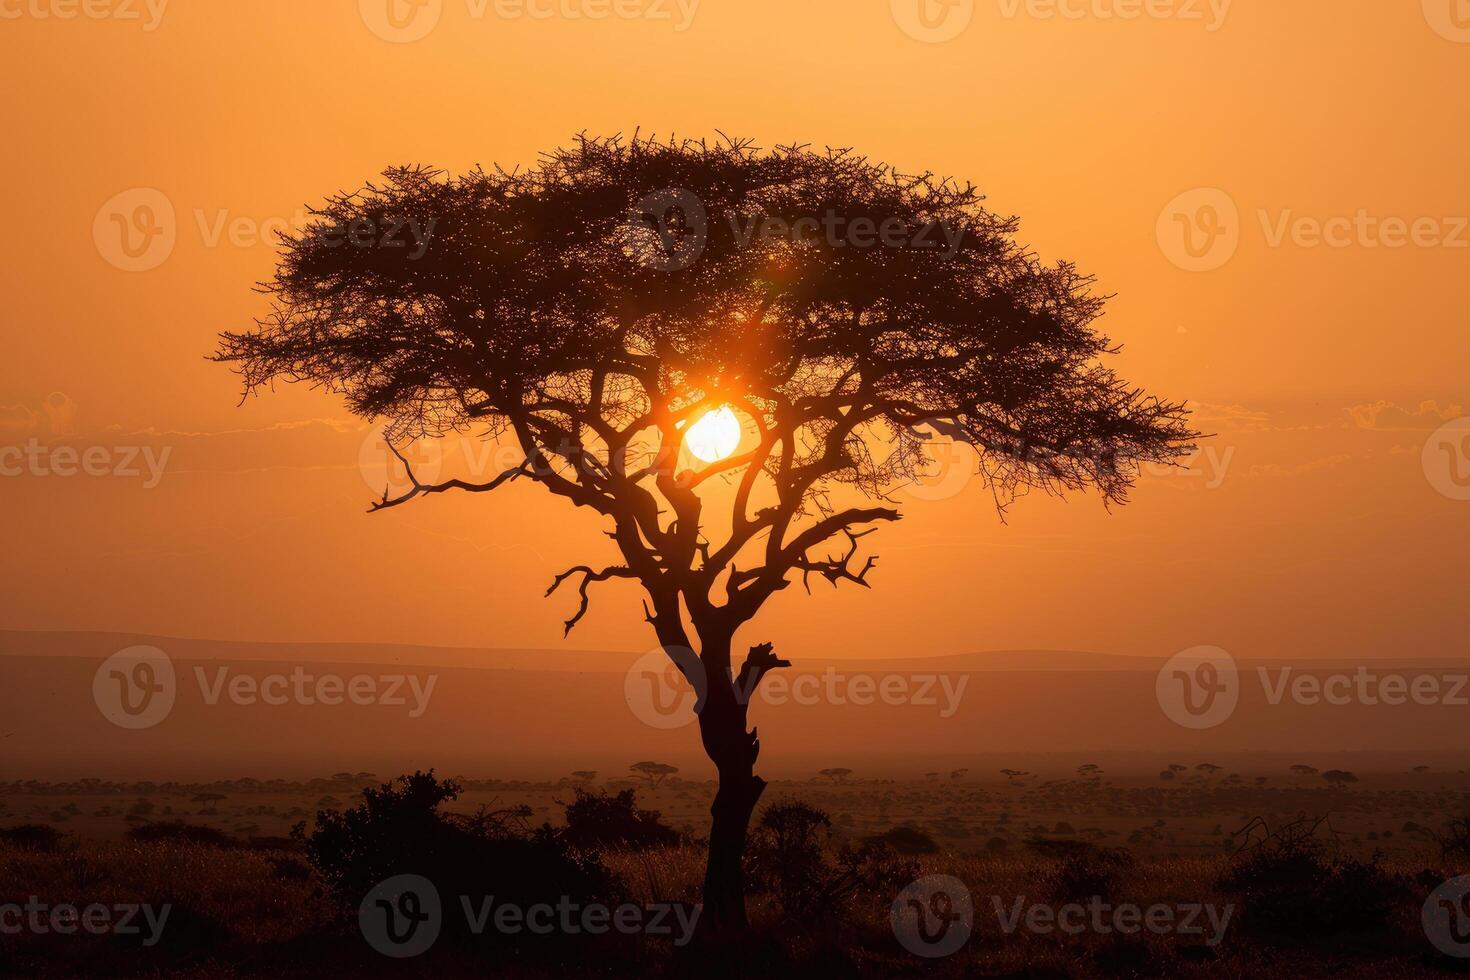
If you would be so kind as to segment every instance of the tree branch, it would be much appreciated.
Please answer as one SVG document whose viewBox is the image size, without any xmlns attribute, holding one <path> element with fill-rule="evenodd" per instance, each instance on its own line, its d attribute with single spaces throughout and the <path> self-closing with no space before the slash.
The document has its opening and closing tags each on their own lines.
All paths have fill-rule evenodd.
<svg viewBox="0 0 1470 980">
<path fill-rule="evenodd" d="M 777 657 L 773 652 L 773 644 L 768 642 L 750 648 L 748 655 L 737 677 L 737 695 L 744 703 L 748 703 L 765 674 L 774 669 L 791 667 L 790 661 Z"/>
<path fill-rule="evenodd" d="M 524 475 L 535 476 L 528 461 L 524 461 L 518 466 L 503 472 L 487 483 L 472 483 L 456 479 L 434 484 L 424 484 L 418 480 L 409 462 L 389 440 L 385 439 L 385 443 L 394 456 L 400 461 L 411 484 L 410 489 L 398 496 L 390 499 L 386 485 L 384 490 L 382 500 L 371 504 L 369 514 L 400 505 L 420 495 L 438 493 L 453 489 L 459 489 L 475 493 L 492 491 L 503 484 Z"/>
<path fill-rule="evenodd" d="M 803 574 L 803 584 L 810 595 L 809 575 L 814 572 L 823 575 L 835 588 L 840 580 L 852 581 L 865 588 L 870 587 L 866 579 L 867 573 L 876 565 L 877 555 L 869 556 L 860 571 L 854 573 L 851 568 L 851 564 L 855 557 L 858 549 L 858 539 L 872 533 L 878 529 L 873 528 L 860 532 L 854 532 L 844 527 L 841 532 L 848 538 L 850 545 L 847 553 L 840 558 L 830 557 L 821 561 L 812 561 L 803 555 L 796 560 L 793 567 L 801 570 Z"/>
<path fill-rule="evenodd" d="M 564 622 L 564 636 L 569 635 L 573 627 L 581 620 L 588 610 L 589 604 L 588 588 L 591 583 L 606 581 L 613 578 L 637 579 L 638 575 L 626 566 L 612 566 L 595 572 L 591 567 L 583 565 L 574 567 L 557 575 L 545 594 L 548 598 L 571 576 L 581 574 L 582 579 L 578 587 L 580 601 L 578 610 L 573 617 Z"/>
</svg>

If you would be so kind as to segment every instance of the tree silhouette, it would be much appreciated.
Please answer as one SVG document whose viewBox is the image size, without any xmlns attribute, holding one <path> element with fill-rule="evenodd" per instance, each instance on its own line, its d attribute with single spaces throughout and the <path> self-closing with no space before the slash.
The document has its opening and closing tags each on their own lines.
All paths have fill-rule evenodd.
<svg viewBox="0 0 1470 980">
<path fill-rule="evenodd" d="M 965 442 L 976 450 L 976 479 L 1002 511 L 1020 492 L 1097 489 L 1107 503 L 1123 502 L 1143 462 L 1171 462 L 1192 448 L 1185 410 L 1132 389 L 1099 362 L 1115 348 L 1094 327 L 1105 300 L 1069 263 L 1047 266 L 1014 241 L 1015 221 L 986 211 L 976 190 L 929 176 L 909 177 L 846 151 L 761 150 L 744 141 L 662 142 L 634 140 L 581 138 L 522 171 L 476 170 L 458 178 L 422 166 L 387 170 L 383 182 L 329 198 L 307 229 L 283 242 L 271 314 L 246 332 L 224 334 L 216 358 L 236 365 L 250 394 L 281 380 L 303 381 L 339 394 L 359 416 L 386 419 L 389 445 L 474 429 L 515 446 L 516 464 L 472 479 L 421 481 L 405 461 L 409 486 L 373 505 L 380 511 L 441 491 L 487 492 L 513 480 L 530 482 L 606 518 L 619 560 L 576 565 L 556 577 L 551 589 L 574 583 L 579 597 L 568 631 L 587 614 L 590 586 L 618 578 L 641 585 L 645 617 L 663 648 L 702 694 L 698 718 L 702 745 L 718 771 L 701 924 L 719 929 L 746 923 L 741 868 L 749 820 L 766 783 L 753 773 L 760 746 L 746 709 L 764 674 L 790 664 L 762 642 L 734 669 L 735 633 L 796 578 L 869 586 L 875 557 L 859 557 L 863 537 L 900 516 L 892 494 L 932 471 L 937 441 Z M 695 453 L 685 438 L 713 414 L 737 420 L 737 444 Z"/>
<path fill-rule="evenodd" d="M 678 767 L 653 761 L 643 761 L 632 764 L 629 768 L 636 776 L 645 780 L 651 789 L 656 789 L 667 776 L 678 773 Z"/>
</svg>

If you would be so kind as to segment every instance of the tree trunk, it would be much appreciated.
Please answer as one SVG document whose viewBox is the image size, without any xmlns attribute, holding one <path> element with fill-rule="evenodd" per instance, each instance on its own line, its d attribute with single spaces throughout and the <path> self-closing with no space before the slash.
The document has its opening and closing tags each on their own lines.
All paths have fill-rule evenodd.
<svg viewBox="0 0 1470 980">
<path fill-rule="evenodd" d="M 746 701 L 730 682 L 728 667 L 711 669 L 705 703 L 699 717 L 701 737 L 706 753 L 715 764 L 719 778 L 718 789 L 711 808 L 712 822 L 699 930 L 705 935 L 726 937 L 740 933 L 748 924 L 745 902 L 743 861 L 750 819 L 767 783 L 753 772 L 760 745 L 754 733 L 746 730 Z M 703 658 L 708 669 L 718 657 Z"/>
<path fill-rule="evenodd" d="M 734 762 L 727 766 L 719 764 L 719 786 L 711 809 L 712 821 L 703 897 L 704 905 L 701 924 L 707 934 L 729 934 L 743 930 L 748 924 L 745 903 L 743 861 L 750 819 L 766 784 L 764 780 L 753 775 L 753 757 L 744 763 Z M 737 734 L 749 744 L 749 737 L 741 727 Z"/>
</svg>

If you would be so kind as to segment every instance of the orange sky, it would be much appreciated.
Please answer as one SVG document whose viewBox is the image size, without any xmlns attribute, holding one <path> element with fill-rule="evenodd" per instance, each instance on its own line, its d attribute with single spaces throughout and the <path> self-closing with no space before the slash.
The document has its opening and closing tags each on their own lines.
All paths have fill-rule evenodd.
<svg viewBox="0 0 1470 980">
<path fill-rule="evenodd" d="M 1148 477 L 1128 507 L 1107 515 L 1095 498 L 1021 500 L 1002 526 L 980 490 L 915 494 L 904 523 L 865 540 L 882 556 L 874 589 L 781 595 L 749 632 L 795 656 L 1044 647 L 1158 654 L 1213 643 L 1243 656 L 1463 654 L 1463 569 L 1470 504 L 1435 490 L 1420 457 L 1431 431 L 1470 412 L 1465 285 L 1470 256 L 1463 93 L 1470 82 L 1470 33 L 1451 18 L 1453 0 L 1179 0 L 1150 7 L 1172 16 L 1123 19 L 1129 0 L 975 1 L 968 28 L 941 44 L 909 36 L 905 1 L 838 0 L 538 0 L 547 18 L 462 0 L 429 3 L 434 26 L 416 42 L 385 41 L 387 0 L 101 2 L 69 20 L 65 0 L 0 0 L 7 175 L 0 273 L 8 320 L 0 342 L 0 447 L 48 446 L 139 447 L 139 476 L 41 476 L 30 463 L 0 481 L 7 544 L 0 628 L 125 629 L 211 637 L 556 647 L 571 597 L 539 598 L 555 570 L 605 556 L 596 521 L 524 487 L 467 499 L 437 498 L 369 518 L 360 451 L 371 432 L 324 395 L 292 388 L 238 407 L 237 379 L 204 359 L 220 329 L 243 327 L 265 304 L 250 288 L 274 263 L 260 228 L 296 220 L 299 208 L 397 163 L 517 165 L 578 132 L 734 133 L 762 140 L 851 146 L 901 167 L 972 179 L 1045 258 L 1070 257 L 1116 295 L 1103 326 L 1127 347 L 1115 367 L 1161 395 L 1195 400 L 1212 439 L 1188 475 Z M 638 650 L 651 645 L 631 586 L 604 587 L 570 645 Z M 174 237 L 167 259 L 143 272 L 120 250 L 113 212 L 131 218 L 142 202 Z M 1223 205 L 1221 251 L 1190 260 L 1175 215 L 1204 222 L 1203 204 Z"/>
</svg>

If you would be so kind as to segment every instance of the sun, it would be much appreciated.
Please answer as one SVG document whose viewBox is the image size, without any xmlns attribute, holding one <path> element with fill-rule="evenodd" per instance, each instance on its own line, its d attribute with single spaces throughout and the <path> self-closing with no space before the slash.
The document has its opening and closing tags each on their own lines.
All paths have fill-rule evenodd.
<svg viewBox="0 0 1470 980">
<path fill-rule="evenodd" d="M 726 405 L 707 412 L 691 425 L 684 436 L 684 444 L 695 457 L 705 463 L 718 462 L 731 456 L 739 445 L 742 433 L 739 420 L 730 406 Z"/>
</svg>

